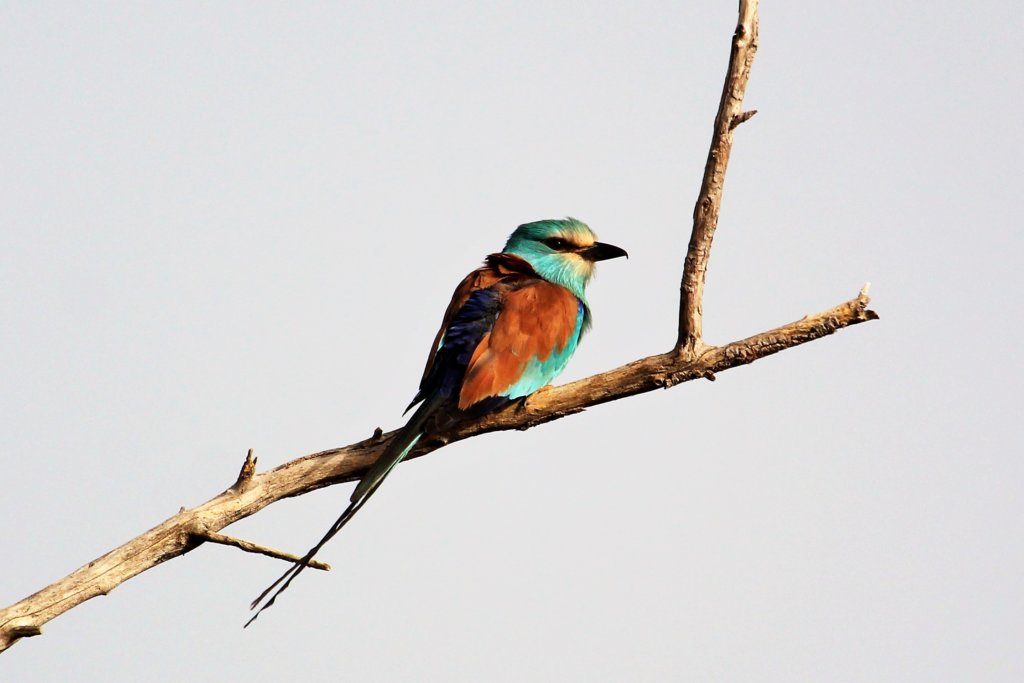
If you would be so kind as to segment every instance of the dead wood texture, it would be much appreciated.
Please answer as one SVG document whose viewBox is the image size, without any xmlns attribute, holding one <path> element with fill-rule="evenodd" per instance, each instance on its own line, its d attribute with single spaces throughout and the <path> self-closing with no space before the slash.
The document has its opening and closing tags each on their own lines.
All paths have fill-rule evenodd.
<svg viewBox="0 0 1024 683">
<path fill-rule="evenodd" d="M 637 360 L 618 368 L 559 387 L 541 390 L 525 400 L 474 421 L 464 423 L 416 449 L 411 457 L 420 457 L 446 444 L 487 432 L 515 429 L 523 430 L 614 400 L 700 378 L 713 379 L 717 373 L 833 333 L 848 326 L 878 318 L 868 307 L 867 286 L 854 298 L 835 307 L 788 324 L 716 348 L 703 342 L 701 301 L 708 258 L 720 208 L 724 179 L 735 129 L 754 113 L 741 111 L 743 97 L 758 39 L 757 0 L 740 0 L 738 25 L 733 37 L 729 64 L 704 175 L 694 212 L 693 226 L 682 277 L 678 340 L 671 351 Z M 205 542 L 221 543 L 293 561 L 294 556 L 219 534 L 219 530 L 282 499 L 359 478 L 395 433 L 383 434 L 379 431 L 364 441 L 302 457 L 257 475 L 251 450 L 234 485 L 196 508 L 184 509 L 158 525 L 19 602 L 0 611 L 0 653 L 23 637 L 39 635 L 46 622 L 91 598 L 108 593 L 121 583 L 163 562 L 183 555 Z"/>
<path fill-rule="evenodd" d="M 713 134 L 700 190 L 693 214 L 693 224 L 682 276 L 678 331 L 677 350 L 691 359 L 700 352 L 702 345 L 702 301 L 706 272 L 712 241 L 719 217 L 725 177 L 736 127 L 753 116 L 757 111 L 742 112 L 743 98 L 758 45 L 757 1 L 741 0 L 738 22 L 732 43 L 729 63 L 718 110 L 715 118 Z"/>
</svg>

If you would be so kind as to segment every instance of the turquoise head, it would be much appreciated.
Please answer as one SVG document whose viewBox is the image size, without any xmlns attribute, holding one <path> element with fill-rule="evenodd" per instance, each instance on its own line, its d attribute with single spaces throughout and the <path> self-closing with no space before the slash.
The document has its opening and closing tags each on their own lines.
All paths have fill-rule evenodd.
<svg viewBox="0 0 1024 683">
<path fill-rule="evenodd" d="M 595 262 L 627 255 L 625 250 L 609 244 L 598 242 L 595 233 L 584 223 L 572 217 L 561 220 L 546 220 L 520 225 L 509 238 L 503 251 L 520 257 L 527 261 L 540 276 L 549 281 L 567 288 L 582 301 L 586 301 L 584 293 L 586 285 L 594 273 Z"/>
</svg>

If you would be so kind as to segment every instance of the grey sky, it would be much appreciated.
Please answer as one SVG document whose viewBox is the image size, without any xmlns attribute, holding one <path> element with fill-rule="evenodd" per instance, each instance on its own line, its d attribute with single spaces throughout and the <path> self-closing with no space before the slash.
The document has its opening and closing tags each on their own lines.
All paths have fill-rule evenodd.
<svg viewBox="0 0 1024 683">
<path fill-rule="evenodd" d="M 724 343 L 835 305 L 870 281 L 880 320 L 703 382 L 614 403 L 531 431 L 472 439 L 400 468 L 356 522 L 322 552 L 335 571 L 306 574 L 256 626 L 243 632 L 247 604 L 284 565 L 221 547 L 200 548 L 73 610 L 0 657 L 2 681 L 426 680 L 1019 681 L 1024 677 L 1024 529 L 1019 336 L 1022 51 L 1020 14 L 1000 4 L 766 2 L 747 106 L 761 112 L 738 132 L 704 305 L 707 341 Z M 170 3 L 151 6 L 11 1 L 0 5 L 0 513 L 0 605 L 12 603 L 230 483 L 250 446 L 264 467 L 398 426 L 452 287 L 522 221 L 576 215 L 632 257 L 603 265 L 590 291 L 596 325 L 562 379 L 578 378 L 669 347 L 674 339 L 679 271 L 736 15 L 735 3 Z M 316 540 L 347 500 L 348 486 L 278 504 L 228 532 L 299 552 Z"/>
</svg>

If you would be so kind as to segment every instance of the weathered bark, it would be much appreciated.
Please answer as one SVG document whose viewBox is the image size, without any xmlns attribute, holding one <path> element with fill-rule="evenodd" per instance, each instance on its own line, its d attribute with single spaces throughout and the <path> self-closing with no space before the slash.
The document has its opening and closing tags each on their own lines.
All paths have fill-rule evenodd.
<svg viewBox="0 0 1024 683">
<path fill-rule="evenodd" d="M 857 297 L 828 310 L 721 347 L 708 346 L 703 342 L 701 303 L 707 262 L 720 208 L 725 173 L 736 126 L 752 116 L 741 109 L 745 87 L 757 45 L 757 0 L 741 0 L 739 21 L 733 40 L 730 61 L 701 188 L 695 208 L 693 226 L 682 278 L 678 342 L 669 352 L 636 360 L 625 366 L 559 387 L 542 390 L 495 413 L 459 425 L 418 448 L 410 457 L 420 457 L 448 443 L 492 431 L 528 428 L 581 411 L 588 407 L 700 378 L 714 379 L 715 374 L 830 334 L 851 325 L 878 318 L 868 307 L 867 286 Z M 22 637 L 40 634 L 43 624 L 90 598 L 103 595 L 130 578 L 165 561 L 183 555 L 207 541 L 230 544 L 252 551 L 292 560 L 296 557 L 215 533 L 279 500 L 357 478 L 374 461 L 393 434 L 375 433 L 369 440 L 308 455 L 258 475 L 250 452 L 234 485 L 198 507 L 183 510 L 155 527 L 34 594 L 0 612 L 0 653 Z"/>
</svg>

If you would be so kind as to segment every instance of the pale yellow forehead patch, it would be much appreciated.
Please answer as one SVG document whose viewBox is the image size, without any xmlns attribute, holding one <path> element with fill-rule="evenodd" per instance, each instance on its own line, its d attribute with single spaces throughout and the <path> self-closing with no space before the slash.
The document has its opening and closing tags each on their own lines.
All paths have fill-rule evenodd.
<svg viewBox="0 0 1024 683">
<path fill-rule="evenodd" d="M 584 248 L 589 247 L 596 243 L 596 236 L 589 230 L 560 230 L 557 236 L 578 248 Z"/>
<path fill-rule="evenodd" d="M 580 234 L 574 234 L 567 237 L 567 240 L 571 242 L 576 246 L 585 248 L 593 245 L 597 241 L 592 233 L 582 233 Z"/>
</svg>

